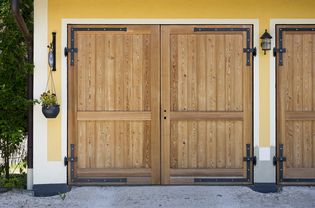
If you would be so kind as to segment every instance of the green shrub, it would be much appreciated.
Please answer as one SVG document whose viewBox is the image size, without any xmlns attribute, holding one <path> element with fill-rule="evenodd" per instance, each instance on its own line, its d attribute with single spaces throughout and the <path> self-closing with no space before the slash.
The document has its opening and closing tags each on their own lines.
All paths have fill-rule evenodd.
<svg viewBox="0 0 315 208">
<path fill-rule="evenodd" d="M 9 179 L 2 177 L 0 177 L 0 187 L 7 188 L 16 188 L 25 189 L 26 187 L 26 182 L 27 178 L 25 173 L 21 173 L 23 174 L 14 174 L 10 175 Z"/>
<path fill-rule="evenodd" d="M 27 110 L 29 106 L 33 104 L 33 101 L 27 99 L 27 78 L 30 73 L 32 73 L 33 65 L 26 60 L 27 55 L 26 44 L 20 31 L 11 13 L 10 0 L 1 0 L 0 3 L 0 80 L 0 148 L 1 156 L 4 160 L 4 164 L 0 164 L 0 171 L 5 174 L 7 180 L 4 184 L 8 186 L 13 186 L 18 185 L 15 179 L 11 182 L 9 173 L 10 169 L 9 164 L 9 160 L 13 153 L 17 151 L 23 138 L 26 134 L 26 126 Z M 28 28 L 32 28 L 33 20 L 33 0 L 21 0 L 20 3 L 21 12 L 23 17 L 26 21 Z"/>
</svg>

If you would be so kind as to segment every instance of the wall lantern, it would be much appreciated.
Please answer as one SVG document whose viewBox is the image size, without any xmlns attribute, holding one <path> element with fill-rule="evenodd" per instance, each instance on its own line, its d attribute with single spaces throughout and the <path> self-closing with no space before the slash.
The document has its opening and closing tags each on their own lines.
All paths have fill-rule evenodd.
<svg viewBox="0 0 315 208">
<path fill-rule="evenodd" d="M 260 38 L 262 40 L 261 43 L 262 50 L 264 51 L 264 55 L 266 55 L 266 51 L 269 50 L 271 50 L 271 42 L 272 36 L 267 32 L 267 28 L 264 33 Z"/>
<path fill-rule="evenodd" d="M 52 42 L 48 46 L 49 50 L 48 57 L 48 64 L 52 71 L 56 71 L 56 32 L 53 32 L 52 35 Z"/>
</svg>

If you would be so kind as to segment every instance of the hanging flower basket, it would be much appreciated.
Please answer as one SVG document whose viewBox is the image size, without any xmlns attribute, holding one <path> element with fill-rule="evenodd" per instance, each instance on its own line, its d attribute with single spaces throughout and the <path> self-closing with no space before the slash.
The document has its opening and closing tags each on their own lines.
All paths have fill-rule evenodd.
<svg viewBox="0 0 315 208">
<path fill-rule="evenodd" d="M 58 115 L 60 111 L 60 106 L 56 104 L 57 105 L 49 105 L 47 106 L 43 105 L 42 108 L 42 112 L 46 118 L 56 118 Z"/>
<path fill-rule="evenodd" d="M 40 97 L 40 102 L 42 106 L 42 111 L 43 115 L 47 118 L 56 118 L 58 115 L 60 111 L 60 106 L 58 103 L 55 87 L 54 81 L 52 73 L 52 70 L 49 70 L 49 74 L 48 76 L 46 88 L 45 92 L 42 93 Z"/>
<path fill-rule="evenodd" d="M 42 112 L 46 118 L 56 118 L 58 115 L 60 111 L 60 107 L 57 101 L 57 99 L 56 94 L 52 93 L 48 90 L 48 91 L 43 93 L 40 98 L 40 100 L 42 104 Z"/>
<path fill-rule="evenodd" d="M 60 111 L 60 107 L 58 103 L 57 104 L 57 99 L 56 94 L 52 93 L 49 92 L 51 91 L 47 91 L 42 94 L 40 99 L 42 104 L 42 112 L 46 118 L 56 118 L 58 115 Z"/>
</svg>

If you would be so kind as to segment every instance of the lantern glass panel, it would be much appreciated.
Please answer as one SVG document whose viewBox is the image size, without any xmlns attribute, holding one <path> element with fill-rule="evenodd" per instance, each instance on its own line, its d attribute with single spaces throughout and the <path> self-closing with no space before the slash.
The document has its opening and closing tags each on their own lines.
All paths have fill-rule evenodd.
<svg viewBox="0 0 315 208">
<path fill-rule="evenodd" d="M 262 39 L 262 41 L 261 46 L 263 50 L 270 50 L 271 48 L 271 39 Z"/>
</svg>

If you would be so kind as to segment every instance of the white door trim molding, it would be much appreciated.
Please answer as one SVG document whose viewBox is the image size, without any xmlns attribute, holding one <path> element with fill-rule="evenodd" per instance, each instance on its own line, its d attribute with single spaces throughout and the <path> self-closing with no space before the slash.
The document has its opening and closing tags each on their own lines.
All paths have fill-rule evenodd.
<svg viewBox="0 0 315 208">
<path fill-rule="evenodd" d="M 253 43 L 254 47 L 259 47 L 259 23 L 258 19 L 82 19 L 78 18 L 76 19 L 62 19 L 61 32 L 61 44 L 60 53 L 62 58 L 61 61 L 61 90 L 62 88 L 61 96 L 62 100 L 61 105 L 62 127 L 61 131 L 62 135 L 62 152 L 66 154 L 67 150 L 67 86 L 67 60 L 64 56 L 64 49 L 67 45 L 67 25 L 70 24 L 250 24 L 254 25 Z M 254 119 L 253 127 L 254 133 L 254 146 L 257 147 L 259 146 L 259 52 L 254 59 L 254 84 L 253 82 L 254 88 L 254 107 L 253 105 Z"/>
<path fill-rule="evenodd" d="M 38 105 L 34 105 L 33 122 L 34 127 L 33 128 L 34 132 L 33 139 L 33 160 L 34 164 L 33 173 L 33 181 L 34 185 L 56 183 L 66 183 L 66 175 L 65 173 L 66 169 L 62 161 L 48 161 L 47 155 L 48 151 L 47 140 L 47 119 L 43 115 L 41 111 L 41 106 L 37 104 Z M 47 52 L 48 38 L 48 0 L 35 0 L 34 3 L 34 63 L 35 67 L 34 72 L 34 84 L 33 91 L 35 99 L 38 99 L 45 88 L 46 84 L 48 69 L 47 59 L 48 50 Z M 28 176 L 28 183 L 31 182 Z M 32 171 L 29 172 L 31 175 Z"/>
</svg>

